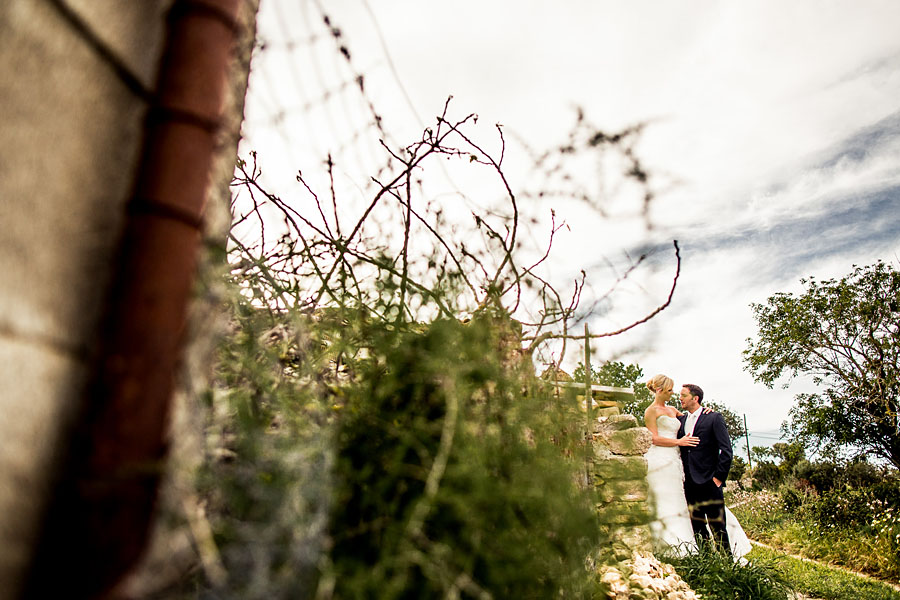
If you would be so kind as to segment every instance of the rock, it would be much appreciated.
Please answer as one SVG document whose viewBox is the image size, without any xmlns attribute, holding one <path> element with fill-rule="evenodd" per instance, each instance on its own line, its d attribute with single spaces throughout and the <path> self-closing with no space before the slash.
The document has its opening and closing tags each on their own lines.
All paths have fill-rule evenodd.
<svg viewBox="0 0 900 600">
<path fill-rule="evenodd" d="M 652 547 L 652 535 L 649 525 L 626 527 L 618 534 L 619 539 L 628 547 L 633 551 L 637 551 L 650 552 Z M 671 571 L 674 573 L 674 569 Z"/>
<path fill-rule="evenodd" d="M 633 480 L 624 479 L 620 480 L 607 480 L 597 487 L 601 500 L 605 502 L 622 501 L 628 502 L 645 501 L 648 499 L 649 489 L 648 482 L 644 479 L 637 479 Z"/>
<path fill-rule="evenodd" d="M 612 417 L 619 416 L 620 411 L 618 407 L 608 407 L 596 409 L 596 413 L 598 419 L 603 418 L 608 419 Z"/>
<path fill-rule="evenodd" d="M 593 438 L 605 443 L 612 434 L 618 431 L 630 429 L 637 427 L 637 423 L 635 417 L 631 415 L 615 413 L 600 418 L 593 428 Z"/>
<path fill-rule="evenodd" d="M 630 429 L 618 431 L 611 434 L 608 439 L 608 445 L 612 453 L 627 456 L 641 456 L 647 452 L 652 444 L 652 434 L 645 428 L 634 428 Z"/>
<path fill-rule="evenodd" d="M 633 427 L 637 427 L 637 419 L 633 415 L 627 414 L 619 414 L 608 418 L 608 422 L 617 425 L 620 429 L 624 428 Z"/>
<path fill-rule="evenodd" d="M 677 574 L 671 566 L 660 562 L 650 552 L 635 551 L 629 560 L 614 566 L 602 566 L 597 571 L 601 582 L 608 586 L 607 598 L 611 600 L 635 600 L 639 599 L 668 600 L 700 600 L 696 593 Z"/>
<path fill-rule="evenodd" d="M 630 502 L 616 501 L 597 505 L 598 513 L 598 517 L 601 522 L 614 524 L 631 525 L 643 525 L 649 523 L 653 516 L 653 512 L 647 502 Z"/>
<path fill-rule="evenodd" d="M 595 443 L 592 444 L 593 452 L 595 459 L 603 460 L 607 459 L 612 456 L 612 453 L 607 445 L 603 444 Z"/>
<path fill-rule="evenodd" d="M 605 481 L 612 479 L 642 479 L 646 477 L 647 473 L 647 460 L 642 456 L 622 456 L 612 455 L 605 459 L 594 461 L 594 471 L 595 475 Z"/>
<path fill-rule="evenodd" d="M 607 598 L 618 600 L 627 600 L 629 596 L 630 587 L 623 575 L 616 567 L 602 567 L 600 581 L 608 586 L 609 590 L 607 594 Z"/>
</svg>

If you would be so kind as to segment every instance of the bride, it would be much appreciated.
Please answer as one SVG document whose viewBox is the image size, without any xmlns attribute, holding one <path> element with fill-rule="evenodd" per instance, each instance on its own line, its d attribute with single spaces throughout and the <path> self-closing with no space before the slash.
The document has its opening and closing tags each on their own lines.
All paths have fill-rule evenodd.
<svg viewBox="0 0 900 600">
<path fill-rule="evenodd" d="M 650 524 L 655 543 L 670 547 L 680 554 L 696 552 L 697 545 L 691 525 L 687 503 L 684 494 L 684 474 L 679 447 L 695 447 L 699 442 L 699 438 L 689 435 L 677 439 L 677 434 L 680 424 L 678 418 L 682 413 L 665 403 L 672 398 L 674 383 L 672 379 L 664 375 L 656 375 L 647 382 L 648 389 L 655 394 L 654 401 L 645 411 L 645 424 L 653 436 L 653 444 L 645 455 L 648 463 L 648 481 L 651 501 L 656 508 L 656 520 Z M 738 559 L 748 553 L 751 548 L 748 538 L 735 517 L 726 507 L 726 526 L 733 556 Z"/>
</svg>

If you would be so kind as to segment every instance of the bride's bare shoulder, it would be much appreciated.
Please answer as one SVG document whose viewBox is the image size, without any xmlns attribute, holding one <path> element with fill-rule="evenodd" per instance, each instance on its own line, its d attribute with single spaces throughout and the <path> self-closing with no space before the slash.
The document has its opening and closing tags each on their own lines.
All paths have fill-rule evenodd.
<svg viewBox="0 0 900 600">
<path fill-rule="evenodd" d="M 659 415 L 663 415 L 678 419 L 677 418 L 682 415 L 678 410 L 671 407 L 665 407 L 660 409 Z"/>
</svg>

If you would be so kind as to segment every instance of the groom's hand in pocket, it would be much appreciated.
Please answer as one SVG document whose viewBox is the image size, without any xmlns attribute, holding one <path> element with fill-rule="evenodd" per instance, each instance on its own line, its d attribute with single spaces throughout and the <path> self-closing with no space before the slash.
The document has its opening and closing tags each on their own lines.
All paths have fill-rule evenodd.
<svg viewBox="0 0 900 600">
<path fill-rule="evenodd" d="M 724 483 L 715 477 L 713 477 L 712 480 L 717 487 L 722 487 L 723 484 Z"/>
</svg>

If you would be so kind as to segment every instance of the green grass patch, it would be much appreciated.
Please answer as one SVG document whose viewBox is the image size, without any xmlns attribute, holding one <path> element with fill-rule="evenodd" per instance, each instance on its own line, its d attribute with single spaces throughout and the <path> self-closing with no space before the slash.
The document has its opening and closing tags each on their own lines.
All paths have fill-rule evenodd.
<svg viewBox="0 0 900 600">
<path fill-rule="evenodd" d="M 676 571 L 692 588 L 706 600 L 785 600 L 792 597 L 791 587 L 780 568 L 773 559 L 761 558 L 745 563 L 735 562 L 731 556 L 707 547 L 697 553 L 684 556 L 667 555 L 663 554 L 659 558 L 675 567 Z"/>
<path fill-rule="evenodd" d="M 779 494 L 767 490 L 753 493 L 742 492 L 732 496 L 732 509 L 750 538 L 768 544 L 788 553 L 838 565 L 896 583 L 900 577 L 900 521 L 892 508 L 873 510 L 874 517 L 854 521 L 844 514 L 825 519 L 819 514 L 822 510 L 815 501 L 806 501 L 809 508 L 793 511 L 788 510 Z"/>
<path fill-rule="evenodd" d="M 778 569 L 787 585 L 795 591 L 816 598 L 828 600 L 900 600 L 900 592 L 886 584 L 823 565 L 815 564 L 797 559 L 768 548 L 756 546 L 747 557 L 751 563 L 776 564 Z"/>
</svg>

